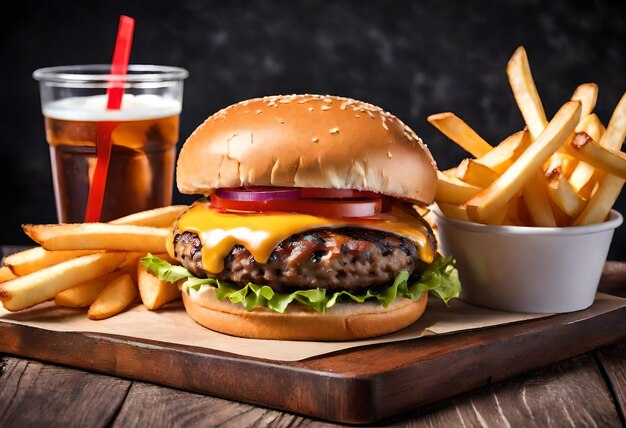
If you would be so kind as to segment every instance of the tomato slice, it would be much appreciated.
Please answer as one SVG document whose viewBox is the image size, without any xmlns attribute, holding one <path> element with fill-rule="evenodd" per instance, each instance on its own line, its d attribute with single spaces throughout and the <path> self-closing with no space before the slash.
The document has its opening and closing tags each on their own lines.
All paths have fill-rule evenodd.
<svg viewBox="0 0 626 428">
<path fill-rule="evenodd" d="M 373 216 L 381 213 L 383 206 L 383 199 L 380 197 L 367 199 L 345 200 L 309 199 L 277 200 L 242 201 L 225 199 L 221 198 L 215 194 L 211 194 L 210 198 L 212 206 L 220 210 L 247 211 L 263 212 L 268 211 L 299 213 L 328 217 L 362 217 Z"/>
</svg>

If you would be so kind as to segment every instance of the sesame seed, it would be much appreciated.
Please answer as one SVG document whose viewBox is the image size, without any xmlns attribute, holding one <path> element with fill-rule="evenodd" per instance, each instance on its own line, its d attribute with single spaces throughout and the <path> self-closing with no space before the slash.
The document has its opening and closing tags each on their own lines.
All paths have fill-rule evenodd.
<svg viewBox="0 0 626 428">
<path fill-rule="evenodd" d="M 261 109 L 257 109 L 255 112 L 255 114 L 259 114 L 263 111 Z"/>
<path fill-rule="evenodd" d="M 321 108 L 322 111 L 325 111 L 330 109 L 330 106 L 324 105 Z"/>
<path fill-rule="evenodd" d="M 357 114 L 354 115 L 358 118 L 361 118 L 361 115 Z"/>
<path fill-rule="evenodd" d="M 337 127 L 333 127 L 335 128 L 331 128 L 330 131 L 331 134 L 335 134 L 339 133 L 339 128 Z"/>
<path fill-rule="evenodd" d="M 309 107 L 308 110 L 310 112 L 314 111 L 313 107 Z"/>
<path fill-rule="evenodd" d="M 368 110 L 365 112 L 373 119 L 375 118 L 372 112 Z"/>
<path fill-rule="evenodd" d="M 323 101 L 325 103 L 332 103 L 332 99 L 328 98 L 324 98 Z"/>
<path fill-rule="evenodd" d="M 340 106 L 340 110 L 346 110 L 346 104 L 345 102 Z"/>
<path fill-rule="evenodd" d="M 392 157 L 392 153 L 388 151 L 387 154 L 387 156 L 390 160 Z"/>
<path fill-rule="evenodd" d="M 279 102 L 283 104 L 291 103 L 290 102 L 291 100 L 289 99 L 280 99 Z"/>
<path fill-rule="evenodd" d="M 388 131 L 389 129 L 386 123 L 383 121 L 382 125 L 384 129 Z"/>
<path fill-rule="evenodd" d="M 276 118 L 276 119 L 280 124 L 284 124 L 286 122 L 281 118 Z"/>
<path fill-rule="evenodd" d="M 319 140 L 319 138 L 317 137 L 313 137 L 312 140 L 313 143 L 317 143 Z"/>
<path fill-rule="evenodd" d="M 296 102 L 299 104 L 303 104 L 308 102 L 308 99 L 301 99 Z"/>
</svg>

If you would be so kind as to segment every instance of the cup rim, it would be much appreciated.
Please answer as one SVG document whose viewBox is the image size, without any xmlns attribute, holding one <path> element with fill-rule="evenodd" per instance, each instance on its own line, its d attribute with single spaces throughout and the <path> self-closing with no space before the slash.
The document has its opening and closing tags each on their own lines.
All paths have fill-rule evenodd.
<svg viewBox="0 0 626 428">
<path fill-rule="evenodd" d="M 553 227 L 520 226 L 498 225 L 489 225 L 450 218 L 443 215 L 437 206 L 433 204 L 430 208 L 438 218 L 452 225 L 457 228 L 478 233 L 484 233 L 506 235 L 531 235 L 554 236 L 567 236 L 592 234 L 615 229 L 623 223 L 623 216 L 618 211 L 611 209 L 609 216 L 605 222 L 581 226 Z"/>
<path fill-rule="evenodd" d="M 186 79 L 189 74 L 187 70 L 181 67 L 160 65 L 142 64 L 130 64 L 128 67 L 128 74 L 110 74 L 111 64 L 85 64 L 83 65 L 66 65 L 40 68 L 34 71 L 32 75 L 35 80 L 42 82 L 73 83 L 105 83 L 118 81 L 129 82 L 153 82 L 178 81 Z"/>
</svg>

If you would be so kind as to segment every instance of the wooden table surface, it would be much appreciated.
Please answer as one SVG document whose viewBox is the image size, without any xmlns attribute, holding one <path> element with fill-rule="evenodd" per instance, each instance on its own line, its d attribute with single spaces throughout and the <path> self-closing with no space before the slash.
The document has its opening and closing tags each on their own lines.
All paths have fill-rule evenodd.
<svg viewBox="0 0 626 428">
<path fill-rule="evenodd" d="M 0 427 L 53 426 L 152 426 L 275 426 L 334 426 L 338 425 L 265 408 L 182 391 L 151 384 L 108 376 L 7 355 L 0 355 Z M 388 420 L 383 425 L 444 427 L 455 426 L 626 426 L 626 340 L 547 367 L 538 371 L 484 387 Z M 626 283 L 615 283 L 602 290 L 619 295 L 626 296 Z M 541 352 L 540 348 L 528 352 Z"/>
</svg>

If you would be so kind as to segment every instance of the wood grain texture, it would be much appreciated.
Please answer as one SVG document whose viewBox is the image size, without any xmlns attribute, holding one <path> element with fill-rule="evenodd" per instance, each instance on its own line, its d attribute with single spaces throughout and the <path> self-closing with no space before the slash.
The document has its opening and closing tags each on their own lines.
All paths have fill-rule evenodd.
<svg viewBox="0 0 626 428">
<path fill-rule="evenodd" d="M 460 395 L 442 404 L 425 407 L 416 412 L 403 415 L 390 421 L 390 425 L 417 427 L 426 426 L 433 427 L 468 426 L 497 427 L 590 426 L 618 426 L 620 421 L 608 387 L 593 356 L 589 353 L 535 372 L 527 376 L 514 378 L 478 389 L 469 393 Z"/>
<path fill-rule="evenodd" d="M 354 423 L 370 423 L 501 380 L 548 365 L 625 338 L 626 332 L 622 329 L 607 329 L 607 325 L 622 325 L 626 323 L 626 309 L 622 308 L 600 316 L 585 316 L 585 311 L 517 324 L 455 335 L 428 338 L 418 341 L 408 341 L 354 350 L 291 363 L 266 361 L 190 347 L 95 334 L 55 332 L 0 322 L 0 349 L 6 352 L 83 368 L 113 375 L 148 381 L 168 386 L 251 403 L 334 421 Z"/>
<path fill-rule="evenodd" d="M 27 360 L 7 357 L 2 359 L 4 365 L 0 379 L 0 427 L 29 427 L 52 426 L 75 427 L 94 427 L 107 426 L 115 416 L 125 398 L 131 381 L 49 365 Z"/>
<path fill-rule="evenodd" d="M 497 383 L 383 422 L 376 426 L 430 427 L 471 426 L 508 427 L 517 426 L 616 426 L 620 424 L 610 393 L 591 353 L 554 365 L 526 376 Z M 140 382 L 133 382 L 119 411 L 112 423 L 114 427 L 135 426 L 165 427 L 176 426 L 194 427 L 210 426 L 239 427 L 243 426 L 306 427 L 322 428 L 340 426 L 295 415 L 212 397 L 208 397 Z M 46 406 L 44 419 L 27 420 L 19 416 L 10 423 L 0 418 L 0 426 L 58 425 L 77 426 L 89 421 L 77 420 L 67 425 L 64 415 L 76 410 L 68 406 L 69 400 L 62 405 Z M 37 384 L 32 382 L 19 382 L 19 391 L 23 402 L 31 403 L 26 414 L 30 414 L 42 398 Z M 3 372 L 5 378 L 19 379 L 27 368 L 39 363 L 7 357 Z M 53 369 L 54 376 L 69 379 L 92 374 L 71 369 L 43 365 L 42 369 Z M 74 385 L 56 384 L 60 390 L 55 394 L 70 397 Z M 619 355 L 620 349 L 626 347 L 625 343 L 604 349 L 599 352 Z M 79 400 L 76 405 L 92 413 L 91 401 Z M 101 382 L 107 383 L 118 379 L 101 376 Z M 90 426 L 102 426 L 107 422 L 105 418 Z M 624 389 L 626 381 L 620 378 L 616 380 Z M 6 416 L 5 407 L 0 407 L 0 415 Z"/>
<path fill-rule="evenodd" d="M 308 427 L 319 428 L 332 427 L 336 425 L 299 416 L 237 402 L 190 393 L 158 386 L 141 382 L 133 382 L 127 397 L 113 425 L 115 427 L 140 426 L 148 426 L 152 428 L 182 426 L 187 428 L 212 426 L 229 427 L 271 426 L 276 427 Z"/>
<path fill-rule="evenodd" d="M 604 373 L 615 399 L 617 408 L 622 424 L 626 427 L 626 342 L 622 342 L 613 346 L 601 349 L 597 353 L 598 360 Z"/>
</svg>

